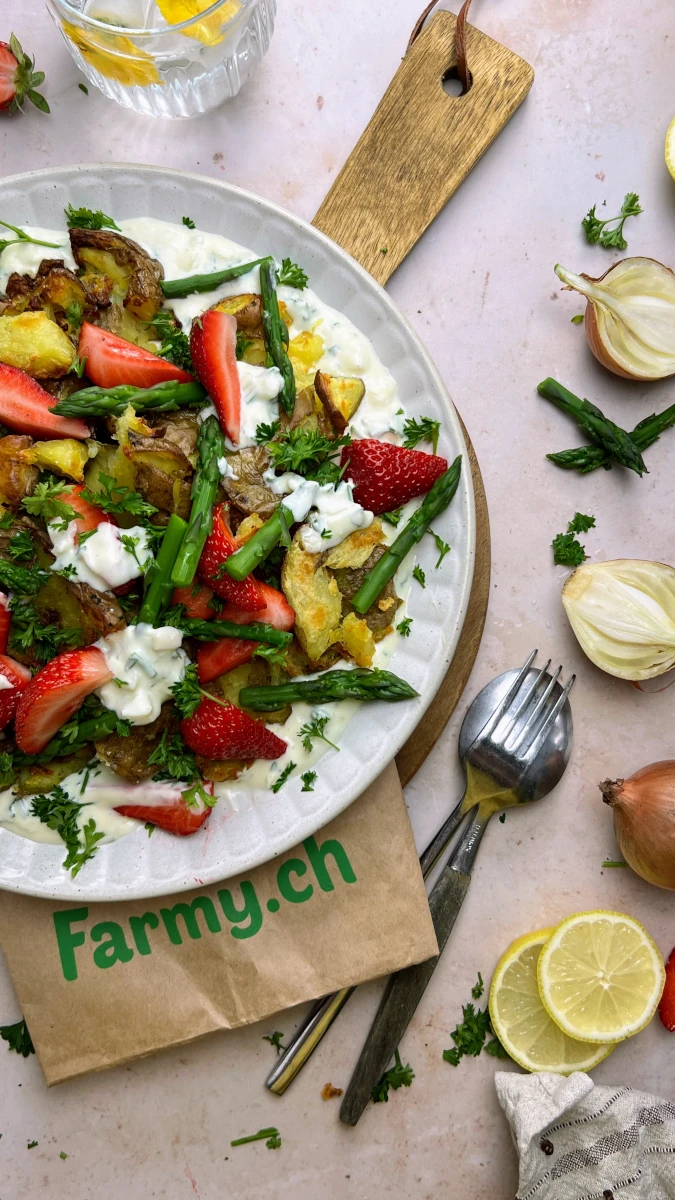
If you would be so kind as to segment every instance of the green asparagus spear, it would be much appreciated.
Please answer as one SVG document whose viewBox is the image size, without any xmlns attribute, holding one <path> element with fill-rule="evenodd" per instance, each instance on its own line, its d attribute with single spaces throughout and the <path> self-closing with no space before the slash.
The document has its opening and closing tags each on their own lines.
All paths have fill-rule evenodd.
<svg viewBox="0 0 675 1200">
<path fill-rule="evenodd" d="M 181 279 L 162 281 L 162 290 L 165 297 L 171 299 L 184 298 L 193 293 L 210 292 L 222 284 L 240 277 L 261 264 L 264 260 L 258 259 L 253 261 L 226 268 L 220 271 L 209 274 L 199 274 Z"/>
<path fill-rule="evenodd" d="M 160 614 L 170 603 L 174 585 L 170 577 L 188 525 L 178 514 L 173 513 L 170 518 L 156 560 L 146 574 L 147 585 L 143 602 L 138 619 L 140 623 L 155 624 Z"/>
<path fill-rule="evenodd" d="M 575 469 L 582 473 L 587 473 L 600 467 L 611 469 L 611 456 L 602 448 L 595 446 L 583 446 L 577 448 L 549 454 L 545 457 L 565 469 Z M 629 436 L 641 452 L 655 443 L 663 432 L 675 423 L 675 404 L 658 414 L 652 414 L 637 424 Z"/>
<path fill-rule="evenodd" d="M 278 685 L 245 687 L 239 691 L 239 706 L 261 712 L 274 711 L 288 704 L 300 701 L 317 704 L 347 699 L 394 702 L 415 698 L 419 694 L 404 680 L 389 671 L 364 668 L 357 668 L 353 670 L 330 670 L 314 679 L 294 681 Z"/>
<path fill-rule="evenodd" d="M 144 390 L 130 385 L 120 385 L 109 389 L 94 387 L 83 389 L 54 405 L 50 411 L 60 415 L 73 417 L 92 416 L 121 415 L 130 403 L 136 411 L 174 411 L 184 406 L 200 404 L 205 401 L 207 392 L 199 382 L 179 383 L 168 381 Z"/>
<path fill-rule="evenodd" d="M 639 449 L 628 433 L 609 419 L 594 405 L 586 399 L 579 398 L 550 377 L 538 385 L 539 394 L 573 417 L 592 442 L 603 449 L 619 463 L 641 475 L 647 470 Z"/>
<path fill-rule="evenodd" d="M 192 583 L 206 539 L 211 531 L 214 501 L 220 480 L 217 459 L 225 454 L 225 439 L 218 420 L 215 416 L 210 416 L 201 424 L 197 444 L 198 462 L 191 489 L 192 507 L 188 525 L 174 565 L 171 577 L 174 586 L 186 586 Z"/>
<path fill-rule="evenodd" d="M 450 503 L 457 489 L 461 471 L 461 456 L 458 456 L 447 471 L 436 481 L 418 509 L 401 532 L 367 575 L 351 602 L 354 609 L 361 614 L 366 613 L 387 583 L 393 576 L 403 560 L 417 542 L 421 540 L 430 524 Z"/>
<path fill-rule="evenodd" d="M 35 595 L 50 577 L 48 572 L 39 567 L 28 568 L 0 559 L 0 588 L 10 590 L 19 595 L 26 596 Z"/>
<path fill-rule="evenodd" d="M 240 581 L 247 577 L 280 542 L 295 518 L 289 509 L 281 505 L 264 525 L 260 527 L 246 543 L 224 561 L 224 569 L 233 579 Z"/>
<path fill-rule="evenodd" d="M 186 616 L 179 608 L 166 615 L 167 623 L 173 624 L 186 635 L 201 641 L 214 641 L 223 638 L 245 639 L 279 647 L 287 647 L 293 639 L 293 633 L 280 630 L 267 623 L 254 622 L 244 625 L 226 620 L 205 620 Z"/>
<path fill-rule="evenodd" d="M 269 257 L 262 260 L 260 267 L 260 281 L 263 312 L 262 316 L 263 330 L 269 365 L 276 365 L 285 381 L 279 397 L 279 402 L 284 411 L 289 415 L 293 413 L 295 404 L 296 390 L 293 369 L 287 352 L 288 340 L 288 330 L 280 315 L 276 290 L 276 268 L 273 258 Z"/>
</svg>

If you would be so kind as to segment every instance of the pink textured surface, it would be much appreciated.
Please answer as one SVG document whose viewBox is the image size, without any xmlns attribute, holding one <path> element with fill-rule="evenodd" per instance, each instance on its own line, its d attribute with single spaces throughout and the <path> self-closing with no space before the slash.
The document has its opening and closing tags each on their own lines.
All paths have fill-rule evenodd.
<svg viewBox="0 0 675 1200">
<path fill-rule="evenodd" d="M 291 1032 L 297 1013 L 109 1074 L 45 1092 L 36 1061 L 4 1056 L 1 1168 L 7 1194 L 22 1200 L 42 1194 L 78 1200 L 115 1197 L 219 1200 L 224 1194 L 248 1200 L 314 1200 L 319 1197 L 510 1200 L 516 1188 L 515 1156 L 492 1086 L 495 1062 L 486 1056 L 451 1069 L 440 1058 L 479 969 L 486 979 L 510 938 L 584 907 L 624 908 L 643 921 L 666 953 L 674 939 L 671 895 L 650 888 L 624 870 L 600 871 L 603 858 L 617 856 L 608 813 L 601 803 L 596 781 L 672 755 L 672 693 L 646 696 L 595 671 L 579 653 L 558 603 L 563 571 L 552 566 L 549 544 L 577 509 L 595 514 L 598 528 L 585 539 L 592 557 L 639 556 L 672 559 L 673 433 L 647 452 L 650 474 L 641 481 L 617 471 L 580 478 L 555 471 L 543 453 L 577 444 L 569 421 L 536 397 L 535 384 L 549 373 L 598 402 L 626 426 L 673 401 L 670 383 L 642 387 L 613 380 L 596 366 L 570 318 L 581 306 L 561 292 L 552 271 L 554 262 L 599 274 L 611 261 L 610 253 L 584 245 L 577 223 L 593 201 L 616 210 L 627 190 L 638 190 L 646 212 L 626 227 L 630 252 L 651 254 L 673 266 L 673 186 L 662 163 L 663 136 L 673 112 L 672 11 L 668 0 L 653 0 L 639 24 L 628 0 L 502 0 L 476 5 L 475 22 L 534 64 L 537 78 L 527 101 L 390 284 L 391 293 L 422 336 L 466 421 L 483 470 L 493 528 L 493 588 L 485 636 L 466 698 L 407 794 L 415 827 L 422 844 L 452 804 L 461 778 L 455 762 L 456 735 L 469 699 L 492 675 L 521 661 L 533 644 L 580 673 L 573 697 L 576 737 L 573 759 L 562 785 L 547 802 L 490 827 L 454 936 L 401 1050 L 417 1072 L 413 1086 L 367 1112 L 355 1131 L 339 1126 L 336 1103 L 319 1100 L 325 1081 L 344 1087 L 379 994 L 379 984 L 361 990 L 283 1100 L 268 1096 L 261 1083 L 275 1053 L 260 1037 L 274 1027 Z M 403 0 L 368 5 L 282 4 L 273 44 L 261 71 L 232 104 L 190 126 L 134 118 L 91 91 L 86 98 L 40 0 L 27 0 L 13 16 L 14 30 L 48 74 L 46 90 L 54 115 L 2 122 L 2 174 L 75 160 L 128 159 L 195 170 L 240 184 L 310 219 L 399 62 L 418 7 Z M 672 1040 L 656 1024 L 610 1057 L 593 1075 L 601 1083 L 628 1083 L 672 1098 Z M 261 1144 L 230 1150 L 229 1139 L 274 1123 L 284 1144 L 272 1154 Z M 0 980 L 0 1021 L 19 1015 L 5 975 Z"/>
</svg>

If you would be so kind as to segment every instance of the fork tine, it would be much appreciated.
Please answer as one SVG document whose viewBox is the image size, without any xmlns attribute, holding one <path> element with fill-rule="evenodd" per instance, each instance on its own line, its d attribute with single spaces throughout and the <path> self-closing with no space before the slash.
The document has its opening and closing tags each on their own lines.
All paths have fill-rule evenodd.
<svg viewBox="0 0 675 1200">
<path fill-rule="evenodd" d="M 517 694 L 539 650 L 534 649 L 531 653 L 506 694 L 475 739 L 474 744 L 485 738 L 489 737 L 507 710 L 509 705 Z"/>
<path fill-rule="evenodd" d="M 576 679 L 576 675 L 573 674 L 568 681 L 560 695 L 547 714 L 544 721 L 528 746 L 526 752 L 530 762 L 535 756 L 546 737 L 552 725 L 563 708 Z"/>
<path fill-rule="evenodd" d="M 540 670 L 533 683 L 529 686 L 523 699 L 514 713 L 511 717 L 501 739 L 505 743 L 506 743 L 518 718 L 526 711 L 529 705 L 550 665 L 551 661 L 550 658 Z"/>
<path fill-rule="evenodd" d="M 553 676 L 549 678 L 549 682 L 533 710 L 526 720 L 513 742 L 508 748 L 510 752 L 514 752 L 528 734 L 530 742 L 534 736 L 540 715 L 547 705 L 551 694 L 555 687 L 562 672 L 562 665 L 560 665 Z"/>
</svg>

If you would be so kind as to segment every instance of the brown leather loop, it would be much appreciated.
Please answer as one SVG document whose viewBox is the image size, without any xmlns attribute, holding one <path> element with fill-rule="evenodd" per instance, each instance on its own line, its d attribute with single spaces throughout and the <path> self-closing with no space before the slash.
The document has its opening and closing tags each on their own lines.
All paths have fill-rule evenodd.
<svg viewBox="0 0 675 1200">
<path fill-rule="evenodd" d="M 466 52 L 466 21 L 471 2 L 471 0 L 465 0 L 457 17 L 455 36 L 455 50 L 457 75 L 461 82 L 464 92 L 468 91 L 471 85 L 471 74 L 467 63 Z M 427 18 L 439 0 L 433 0 L 423 11 L 414 26 L 406 49 L 407 53 L 421 32 Z"/>
</svg>

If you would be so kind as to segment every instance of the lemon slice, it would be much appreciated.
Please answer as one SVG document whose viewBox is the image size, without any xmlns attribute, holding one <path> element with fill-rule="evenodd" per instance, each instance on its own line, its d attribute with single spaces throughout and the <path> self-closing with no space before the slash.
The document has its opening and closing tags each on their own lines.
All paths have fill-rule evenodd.
<svg viewBox="0 0 675 1200">
<path fill-rule="evenodd" d="M 242 7 L 240 0 L 229 0 L 213 14 L 203 20 L 198 21 L 181 31 L 182 35 L 193 38 L 207 45 L 214 45 L 223 40 L 225 25 L 237 15 Z M 194 16 L 198 16 L 212 5 L 213 0 L 156 0 L 157 6 L 161 14 L 169 25 L 178 24 Z"/>
<path fill-rule="evenodd" d="M 665 143 L 665 161 L 670 174 L 675 180 L 675 118 L 673 118 L 667 131 Z"/>
<path fill-rule="evenodd" d="M 551 927 L 524 935 L 513 942 L 501 957 L 494 973 L 490 990 L 489 1009 L 492 1027 L 511 1057 L 522 1067 L 530 1072 L 547 1071 L 567 1075 L 575 1071 L 589 1071 L 610 1054 L 614 1044 L 598 1045 L 573 1039 L 567 1036 L 549 1016 L 541 1001 L 537 979 L 537 965 L 541 950 L 555 930 Z"/>
<path fill-rule="evenodd" d="M 560 1028 L 571 1037 L 594 1043 L 617 1042 L 635 1034 L 647 1025 L 656 1010 L 665 982 L 664 964 L 657 946 L 640 923 L 626 914 L 598 910 L 573 915 L 559 924 L 539 954 L 538 980 L 541 999 L 548 1013 Z"/>
</svg>

